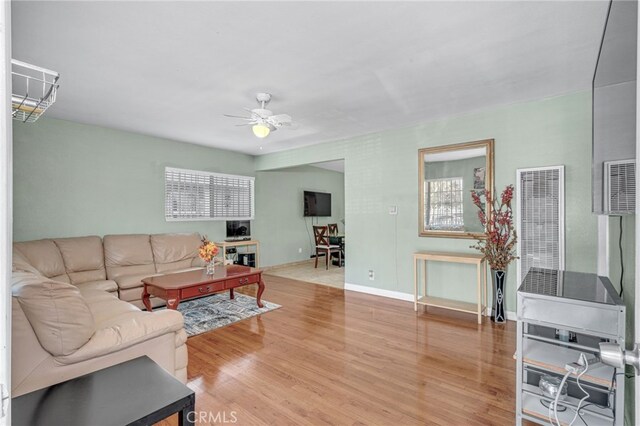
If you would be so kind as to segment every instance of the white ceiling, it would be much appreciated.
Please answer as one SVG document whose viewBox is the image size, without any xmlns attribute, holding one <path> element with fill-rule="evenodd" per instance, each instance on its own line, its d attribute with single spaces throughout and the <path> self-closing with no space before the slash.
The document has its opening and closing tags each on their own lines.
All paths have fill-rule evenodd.
<svg viewBox="0 0 640 426">
<path fill-rule="evenodd" d="M 345 172 L 345 164 L 344 160 L 334 160 L 336 161 L 331 161 L 309 164 L 312 166 L 322 168 L 324 169 L 338 172 L 343 173 Z"/>
<path fill-rule="evenodd" d="M 398 127 L 505 104 L 589 89 L 608 4 L 608 0 L 585 2 L 260 2 L 37 2 L 13 1 L 13 57 L 61 72 L 58 102 L 47 112 L 48 116 L 244 152 L 256 155 Z M 279 129 L 263 141 L 254 137 L 248 127 L 236 127 L 237 121 L 221 114 L 243 114 L 243 108 L 256 108 L 255 92 L 266 91 L 274 94 L 269 108 L 275 113 L 289 113 L 300 125 L 297 130 Z"/>
</svg>

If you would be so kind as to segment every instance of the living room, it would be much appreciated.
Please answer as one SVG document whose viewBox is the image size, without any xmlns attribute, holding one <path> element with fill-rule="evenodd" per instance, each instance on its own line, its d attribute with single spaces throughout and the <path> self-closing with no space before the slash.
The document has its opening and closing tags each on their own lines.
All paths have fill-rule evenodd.
<svg viewBox="0 0 640 426">
<path fill-rule="evenodd" d="M 635 191 L 617 211 L 601 200 L 614 200 L 604 172 L 636 156 L 637 2 L 613 1 L 571 2 L 64 2 L 3 2 L 3 72 L 7 96 L 3 111 L 3 244 L 0 257 L 7 317 L 2 383 L 10 384 L 14 424 L 65 411 L 62 398 L 28 405 L 43 392 L 79 392 L 81 377 L 123 371 L 146 355 L 151 364 L 135 368 L 168 371 L 158 381 L 182 396 L 180 412 L 155 410 L 141 424 L 289 423 L 294 424 L 637 424 L 640 394 L 633 367 L 606 365 L 608 345 L 621 344 L 630 363 L 639 328 L 635 313 L 636 239 Z M 539 268 L 567 273 L 553 288 L 568 287 L 575 273 L 584 294 L 589 280 L 612 293 L 617 335 L 566 323 L 554 327 L 550 308 L 543 319 L 526 321 L 532 291 L 520 290 Z M 523 338 L 573 352 L 558 369 L 545 372 L 527 357 Z M 490 247 L 490 231 L 503 225 L 505 262 L 470 246 Z M 88 402 L 76 417 L 60 417 L 58 424 L 101 424 Z M 243 213 L 214 213 L 223 187 Z M 152 401 L 141 398 L 120 414 L 141 420 Z M 21 64 L 53 83 L 21 85 Z M 587 390 L 582 401 L 581 376 L 588 383 L 600 369 L 610 375 Z M 473 157 L 481 165 L 464 167 L 471 184 L 454 166 Z M 617 181 L 617 193 L 635 186 L 635 168 L 629 182 Z M 52 320 L 64 300 L 69 318 Z M 527 198 L 531 179 L 547 179 Z M 237 220 L 247 224 L 244 232 L 229 231 Z M 309 207 L 324 196 L 328 210 Z M 529 336 L 538 326 L 555 333 Z M 545 395 L 544 384 L 562 391 Z M 484 198 L 476 204 L 469 191 Z M 574 374 L 564 367 L 577 362 Z"/>
</svg>

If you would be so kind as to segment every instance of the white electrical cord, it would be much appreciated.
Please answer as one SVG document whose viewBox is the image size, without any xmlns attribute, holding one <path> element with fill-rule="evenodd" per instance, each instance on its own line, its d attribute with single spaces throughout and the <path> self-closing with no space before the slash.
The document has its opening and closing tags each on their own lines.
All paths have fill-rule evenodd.
<svg viewBox="0 0 640 426">
<path fill-rule="evenodd" d="M 569 424 L 569 426 L 572 426 L 578 417 L 579 411 L 583 403 L 591 395 L 580 385 L 580 379 L 587 371 L 589 367 L 589 363 L 584 354 L 581 354 L 581 359 L 584 363 L 584 368 L 578 375 L 576 379 L 576 383 L 579 388 L 585 395 L 579 402 L 577 407 L 576 412 L 573 418 Z"/>
<path fill-rule="evenodd" d="M 564 386 L 568 378 L 572 373 L 574 374 L 578 372 L 568 364 L 566 367 L 567 371 L 562 380 L 558 388 L 555 399 L 549 406 L 548 418 L 551 424 L 557 426 L 561 426 L 558 416 L 557 406 Z M 572 426 L 578 417 L 580 409 L 584 401 L 589 398 L 590 394 L 581 386 L 580 379 L 587 371 L 589 367 L 589 363 L 584 353 L 581 353 L 577 364 L 583 367 L 578 374 L 576 378 L 576 383 L 579 388 L 585 395 L 579 402 L 573 418 L 568 426 Z"/>
<path fill-rule="evenodd" d="M 550 423 L 554 425 L 560 426 L 561 424 L 558 418 L 557 404 L 558 404 L 560 396 L 561 396 L 562 390 L 568 378 L 572 371 L 567 371 L 562 380 L 557 390 L 555 399 L 549 406 L 549 411 L 548 415 Z M 553 413 L 553 418 L 552 416 Z"/>
</svg>

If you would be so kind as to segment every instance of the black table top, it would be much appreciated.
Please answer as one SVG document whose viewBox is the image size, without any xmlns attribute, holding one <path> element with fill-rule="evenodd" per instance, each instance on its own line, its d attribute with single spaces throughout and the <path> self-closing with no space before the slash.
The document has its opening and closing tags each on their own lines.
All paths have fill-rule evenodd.
<svg viewBox="0 0 640 426">
<path fill-rule="evenodd" d="M 16 426 L 57 425 L 71 426 L 76 425 L 88 426 L 143 424 L 148 422 L 140 421 L 171 406 L 194 397 L 194 392 L 171 375 L 146 356 L 144 356 L 45 388 L 12 399 L 12 424 Z"/>
<path fill-rule="evenodd" d="M 538 268 L 532 267 L 523 280 L 519 290 L 521 292 L 561 298 L 567 298 L 587 302 L 611 305 L 617 305 L 622 303 L 610 282 L 606 277 L 602 277 L 592 273 L 586 273 Z"/>
</svg>

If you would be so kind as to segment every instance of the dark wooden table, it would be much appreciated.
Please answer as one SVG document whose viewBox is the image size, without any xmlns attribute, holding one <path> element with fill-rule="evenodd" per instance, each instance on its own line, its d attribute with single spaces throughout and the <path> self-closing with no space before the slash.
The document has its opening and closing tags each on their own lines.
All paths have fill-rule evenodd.
<svg viewBox="0 0 640 426">
<path fill-rule="evenodd" d="M 261 300 L 265 287 L 262 277 L 262 270 L 240 265 L 221 265 L 216 267 L 214 275 L 208 275 L 205 269 L 169 274 L 145 278 L 142 281 L 144 286 L 142 300 L 147 310 L 152 312 L 152 306 L 150 302 L 150 296 L 155 296 L 165 300 L 168 309 L 177 309 L 180 301 L 204 296 L 222 291 L 230 290 L 230 299 L 234 299 L 234 288 L 255 284 L 259 285 L 256 300 L 258 307 L 263 308 Z"/>
<path fill-rule="evenodd" d="M 194 411 L 195 393 L 159 366 L 148 357 L 144 356 L 14 398 L 11 403 L 12 425 L 19 426 L 59 425 L 71 426 L 106 425 L 151 425 L 175 413 L 179 413 L 179 425 L 193 425 L 196 417 Z"/>
</svg>

